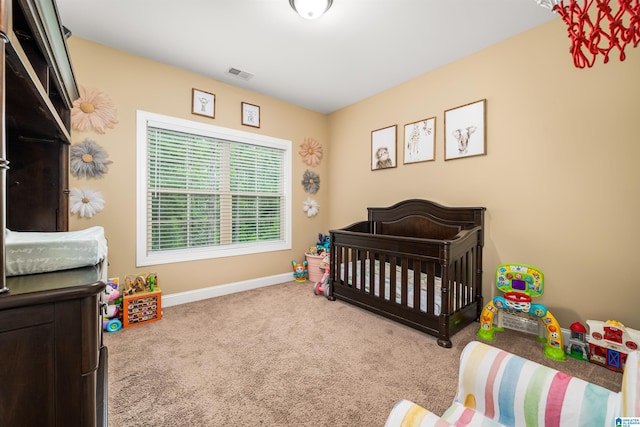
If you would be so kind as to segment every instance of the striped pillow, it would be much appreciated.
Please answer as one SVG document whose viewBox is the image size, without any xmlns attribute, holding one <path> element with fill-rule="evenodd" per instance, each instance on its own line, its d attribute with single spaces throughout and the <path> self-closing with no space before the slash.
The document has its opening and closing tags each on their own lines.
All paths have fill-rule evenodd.
<svg viewBox="0 0 640 427">
<path fill-rule="evenodd" d="M 472 425 L 470 413 L 475 411 L 500 424 L 508 426 L 553 426 L 564 425 L 597 426 L 614 425 L 613 420 L 620 415 L 620 395 L 609 390 L 482 343 L 473 342 L 466 346 L 461 357 L 461 368 L 458 389 L 454 402 L 463 406 L 465 410 L 454 410 L 455 405 L 442 417 L 448 421 L 460 425 Z"/>
<path fill-rule="evenodd" d="M 622 385 L 622 401 L 621 416 L 626 417 L 640 417 L 640 352 L 636 351 L 629 354 L 626 361 Z"/>
</svg>

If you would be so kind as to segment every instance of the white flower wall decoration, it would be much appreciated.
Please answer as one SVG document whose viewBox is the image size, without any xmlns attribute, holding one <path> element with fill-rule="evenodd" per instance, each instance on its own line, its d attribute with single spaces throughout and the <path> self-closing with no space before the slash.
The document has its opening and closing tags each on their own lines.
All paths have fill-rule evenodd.
<svg viewBox="0 0 640 427">
<path fill-rule="evenodd" d="M 303 205 L 303 209 L 307 214 L 308 217 L 311 217 L 316 216 L 319 210 L 319 206 L 317 202 L 313 199 L 309 197 L 304 203 Z"/>
<path fill-rule="evenodd" d="M 97 213 L 103 210 L 105 204 L 103 195 L 98 191 L 86 188 L 79 189 L 77 188 L 72 188 L 70 194 L 70 209 L 71 213 L 77 213 L 81 218 L 86 217 L 90 218 Z"/>
</svg>

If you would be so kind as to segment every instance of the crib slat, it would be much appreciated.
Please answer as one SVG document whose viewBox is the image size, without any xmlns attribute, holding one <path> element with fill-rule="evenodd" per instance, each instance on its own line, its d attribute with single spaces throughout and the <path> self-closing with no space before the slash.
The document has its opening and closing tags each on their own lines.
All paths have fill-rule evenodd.
<svg viewBox="0 0 640 427">
<path fill-rule="evenodd" d="M 422 293 L 421 284 L 421 263 L 418 259 L 414 259 L 412 267 L 413 273 L 413 309 L 419 312 L 421 311 L 421 297 Z"/>
<path fill-rule="evenodd" d="M 464 290 L 463 288 L 464 293 L 461 307 L 465 306 L 471 302 L 470 297 L 471 293 L 469 291 L 472 284 L 473 278 L 473 272 L 472 274 L 473 266 L 473 259 L 470 252 L 466 252 L 464 255 L 465 260 L 464 279 Z"/>
<path fill-rule="evenodd" d="M 392 303 L 396 303 L 397 294 L 396 289 L 396 276 L 395 272 L 396 258 L 395 256 L 389 256 L 389 272 L 390 270 L 389 279 L 390 300 Z M 381 262 L 381 270 L 384 263 Z M 393 272 L 395 274 L 390 274 Z"/>
<path fill-rule="evenodd" d="M 435 314 L 435 276 L 436 274 L 435 263 L 428 261 L 426 270 L 427 278 L 427 313 L 432 315 Z"/>
<path fill-rule="evenodd" d="M 451 312 L 451 305 L 449 288 L 450 286 L 450 266 L 443 266 L 441 270 L 442 274 L 441 279 L 441 315 L 448 316 Z"/>
<path fill-rule="evenodd" d="M 352 282 L 354 290 L 359 288 L 358 262 L 358 253 L 357 255 L 358 250 L 356 249 L 352 249 L 352 255 L 351 253 L 352 260 L 351 265 L 352 263 Z"/>
<path fill-rule="evenodd" d="M 362 268 L 361 272 L 363 272 L 362 277 L 363 282 L 362 291 L 367 294 L 374 295 L 371 286 L 370 287 L 371 281 L 371 275 L 372 271 L 370 269 L 370 259 L 369 261 L 370 254 L 370 250 L 363 250 L 362 253 L 361 264 Z"/>
<path fill-rule="evenodd" d="M 455 268 L 455 272 L 453 285 L 454 291 L 454 303 L 453 312 L 457 311 L 461 307 L 462 291 L 461 293 L 462 285 L 462 280 L 464 264 L 464 255 L 454 264 Z"/>
<path fill-rule="evenodd" d="M 407 284 L 408 280 L 407 269 L 407 257 L 401 257 L 400 266 L 401 266 L 400 285 L 401 299 L 400 303 L 403 307 L 407 307 L 407 293 L 408 289 Z"/>
<path fill-rule="evenodd" d="M 378 277 L 384 278 L 386 272 L 384 260 L 384 253 L 377 250 L 372 258 L 372 267 L 376 273 Z M 383 301 L 385 301 L 385 298 L 388 297 L 385 285 L 385 279 L 378 279 L 377 282 L 374 279 L 374 283 L 377 287 L 378 297 Z"/>
<path fill-rule="evenodd" d="M 469 279 L 470 285 L 468 289 L 469 294 L 468 301 L 470 304 L 475 301 L 479 301 L 478 307 L 483 308 L 483 303 L 481 295 L 482 293 L 481 285 L 479 291 L 478 290 L 479 283 L 478 283 L 476 274 L 475 274 L 477 267 L 477 259 L 476 255 L 475 250 L 469 251 L 469 256 L 471 261 L 469 269 Z M 477 300 L 478 296 L 480 297 L 480 300 Z M 480 313 L 479 309 L 478 316 Z"/>
<path fill-rule="evenodd" d="M 366 265 L 367 264 L 366 268 L 368 272 L 368 293 L 373 296 L 375 296 L 375 261 L 374 263 L 375 254 L 372 250 L 367 253 Z"/>
<path fill-rule="evenodd" d="M 364 292 L 365 288 L 365 277 L 364 262 L 364 258 L 361 250 L 357 248 L 356 252 L 357 270 L 360 274 L 359 273 L 357 288 L 362 292 Z"/>
</svg>

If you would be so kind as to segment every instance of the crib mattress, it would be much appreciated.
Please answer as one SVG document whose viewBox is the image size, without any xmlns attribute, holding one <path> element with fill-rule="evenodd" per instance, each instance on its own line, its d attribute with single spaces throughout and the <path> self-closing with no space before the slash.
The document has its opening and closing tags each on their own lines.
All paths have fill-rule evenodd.
<svg viewBox="0 0 640 427">
<path fill-rule="evenodd" d="M 95 226 L 83 230 L 68 232 L 18 232 L 9 230 L 5 231 L 5 248 L 6 257 L 5 272 L 7 276 L 14 276 L 57 271 L 95 265 L 107 258 L 107 244 L 103 227 Z"/>
<path fill-rule="evenodd" d="M 425 273 L 420 273 L 420 310 L 426 313 L 428 304 L 427 297 L 427 283 L 428 277 Z M 441 278 L 437 276 L 434 279 L 434 311 L 435 315 L 439 315 L 441 310 Z M 413 307 L 414 291 L 414 271 L 411 269 L 407 269 L 407 306 Z M 374 260 L 374 293 L 378 298 L 380 295 L 380 260 Z M 389 263 L 385 261 L 385 275 L 384 279 L 385 291 L 384 290 L 385 299 L 390 300 L 390 277 L 392 270 Z M 396 303 L 401 303 L 401 288 L 400 284 L 401 280 L 402 270 L 400 266 L 396 266 L 395 270 L 396 278 Z M 370 284 L 370 262 L 366 259 L 365 266 L 365 291 L 369 292 Z M 356 272 L 356 288 L 360 289 L 361 278 L 360 263 L 357 263 Z M 345 265 L 341 264 L 340 278 L 344 282 L 344 275 Z M 351 282 L 352 273 L 349 275 L 348 285 L 353 286 Z"/>
</svg>

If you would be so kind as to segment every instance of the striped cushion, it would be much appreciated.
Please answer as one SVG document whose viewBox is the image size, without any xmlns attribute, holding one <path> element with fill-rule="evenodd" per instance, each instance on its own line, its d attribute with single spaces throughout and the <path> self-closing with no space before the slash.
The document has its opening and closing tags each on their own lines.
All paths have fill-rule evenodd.
<svg viewBox="0 0 640 427">
<path fill-rule="evenodd" d="M 401 400 L 395 405 L 387 419 L 385 426 L 388 427 L 394 426 L 405 427 L 425 427 L 429 426 L 440 427 L 450 427 L 451 425 L 433 413 L 412 402 L 405 400 Z"/>
<path fill-rule="evenodd" d="M 471 415 L 474 411 L 493 421 L 506 426 L 576 426 L 598 426 L 613 425 L 614 417 L 619 416 L 620 395 L 603 388 L 482 343 L 473 342 L 466 346 L 461 357 L 461 369 L 457 394 L 454 400 L 456 404 L 442 417 L 451 423 L 460 426 L 484 425 L 478 417 Z"/>
<path fill-rule="evenodd" d="M 454 402 L 452 406 L 444 413 L 442 418 L 453 425 L 460 426 L 504 427 L 504 426 L 493 420 L 487 418 L 481 413 L 466 407 L 460 403 Z"/>
<path fill-rule="evenodd" d="M 628 355 L 623 376 L 622 391 L 622 401 L 621 416 L 626 417 L 640 417 L 640 352 L 636 351 Z"/>
<path fill-rule="evenodd" d="M 606 389 L 479 342 L 472 342 L 466 346 L 461 355 L 458 391 L 451 407 L 440 417 L 409 401 L 404 400 L 396 404 L 387 420 L 386 426 L 418 427 L 454 425 L 460 427 L 532 426 L 536 427 L 561 426 L 614 426 L 616 417 L 640 417 L 640 352 L 633 352 L 627 357 L 621 393 L 615 393 Z"/>
</svg>

